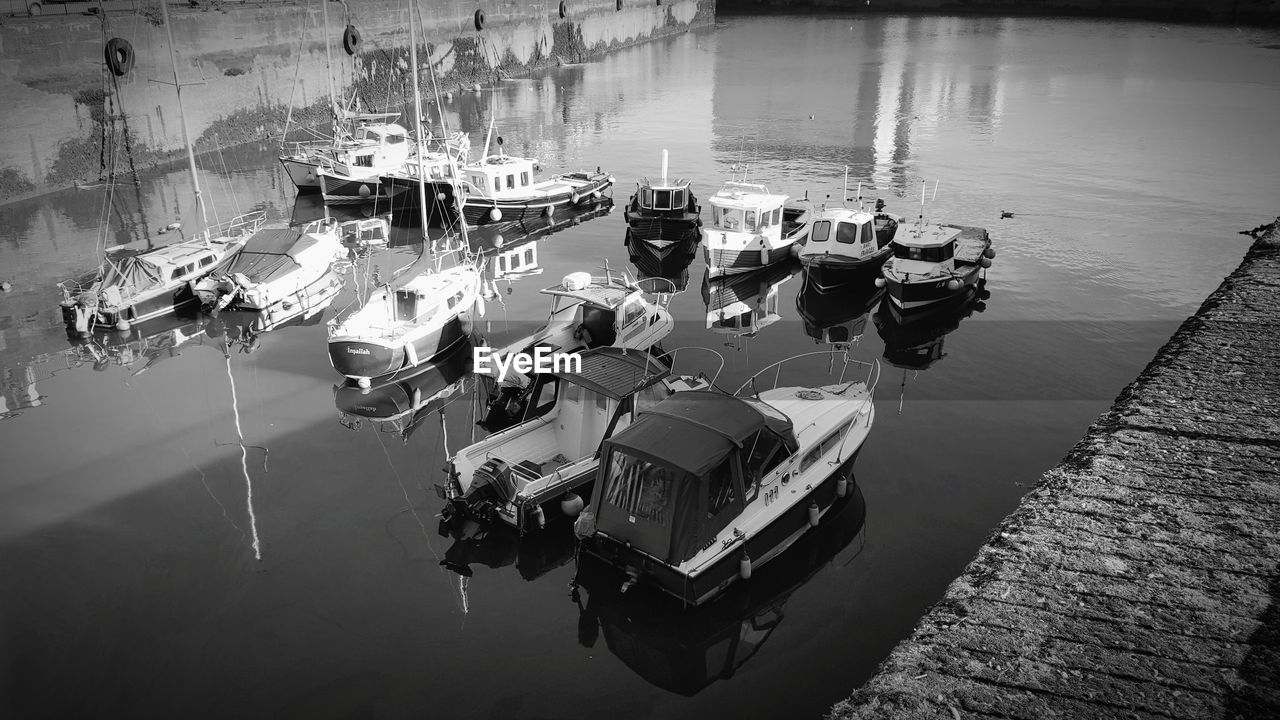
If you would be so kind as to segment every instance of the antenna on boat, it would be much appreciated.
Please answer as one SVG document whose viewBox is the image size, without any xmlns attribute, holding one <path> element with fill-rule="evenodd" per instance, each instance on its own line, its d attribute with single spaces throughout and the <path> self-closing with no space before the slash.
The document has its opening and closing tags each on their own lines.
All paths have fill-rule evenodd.
<svg viewBox="0 0 1280 720">
<path fill-rule="evenodd" d="M 922 186 L 921 205 L 918 220 L 918 230 L 923 233 L 924 223 L 924 217 L 925 195 L 927 188 L 927 180 L 922 179 Z"/>
<path fill-rule="evenodd" d="M 848 174 L 849 166 L 846 164 L 844 167 L 844 181 L 842 193 L 842 200 L 841 204 L 843 208 L 848 200 L 847 194 L 848 178 Z"/>
<path fill-rule="evenodd" d="M 667 184 L 668 168 L 668 150 L 664 148 L 662 151 L 661 159 L 661 184 L 666 187 Z"/>
<path fill-rule="evenodd" d="M 863 200 L 861 191 L 862 181 L 860 180 L 857 187 L 857 197 L 858 209 L 863 211 Z"/>
</svg>

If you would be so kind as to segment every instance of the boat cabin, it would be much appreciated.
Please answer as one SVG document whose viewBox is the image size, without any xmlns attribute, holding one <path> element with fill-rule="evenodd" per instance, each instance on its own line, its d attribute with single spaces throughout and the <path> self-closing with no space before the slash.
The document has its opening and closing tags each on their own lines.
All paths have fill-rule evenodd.
<svg viewBox="0 0 1280 720">
<path fill-rule="evenodd" d="M 690 182 L 684 179 L 678 180 L 671 184 L 664 183 L 655 185 L 646 178 L 642 183 L 638 183 L 635 198 L 636 209 L 642 211 L 658 214 L 665 214 L 673 211 L 677 213 L 696 212 L 693 199 L 689 188 Z"/>
<path fill-rule="evenodd" d="M 181 243 L 168 248 L 163 248 L 141 255 L 127 257 L 111 262 L 101 282 L 104 303 L 109 306 L 119 305 L 123 299 L 154 289 L 175 287 L 213 271 L 221 256 L 214 249 L 187 243 Z"/>
<path fill-rule="evenodd" d="M 502 199 L 514 197 L 527 197 L 535 180 L 536 159 L 499 155 L 490 155 L 479 162 L 466 165 L 463 169 L 464 179 L 471 187 L 473 193 L 482 197 L 494 199 Z"/>
<path fill-rule="evenodd" d="M 625 278 L 610 274 L 605 277 L 593 277 L 586 273 L 572 273 L 564 278 L 561 284 L 544 289 L 542 293 L 554 297 L 547 327 L 553 327 L 569 321 L 575 326 L 574 337 L 588 347 L 623 345 L 630 347 L 648 346 L 636 341 L 641 335 L 658 331 L 661 317 L 659 306 L 645 301 L 642 290 Z"/>
<path fill-rule="evenodd" d="M 708 232 L 741 233 L 752 235 L 762 235 L 775 240 L 782 238 L 783 206 L 789 196 L 770 193 L 764 185 L 729 182 L 709 200 L 712 207 L 712 223 L 705 228 Z"/>
<path fill-rule="evenodd" d="M 409 158 L 413 145 L 411 137 L 406 129 L 396 124 L 367 124 L 357 127 L 354 131 L 351 144 L 336 152 L 336 168 L 341 174 L 363 176 L 385 169 L 394 169 L 403 166 Z"/>
<path fill-rule="evenodd" d="M 394 322 L 417 325 L 428 322 L 439 313 L 453 314 L 467 310 L 463 305 L 467 297 L 467 291 L 460 276 L 440 274 L 432 274 L 424 276 L 419 276 L 409 283 L 392 291 L 391 308 Z"/>
<path fill-rule="evenodd" d="M 352 220 L 341 223 L 339 230 L 341 239 L 344 244 L 360 247 L 379 246 L 387 245 L 389 241 L 389 224 L 387 220 L 379 217 L 366 219 Z"/>
<path fill-rule="evenodd" d="M 935 225 L 922 230 L 915 228 L 895 238 L 891 244 L 894 258 L 894 270 L 900 273 L 927 275 L 941 270 L 947 272 L 954 270 L 954 259 L 957 241 L 962 231 L 956 228 Z"/>
<path fill-rule="evenodd" d="M 715 540 L 761 492 L 761 479 L 799 449 L 791 421 L 769 405 L 756 399 L 735 397 L 716 391 L 700 390 L 676 393 L 644 412 L 629 426 L 603 443 L 593 502 L 596 534 L 675 567 L 690 559 Z"/>
<path fill-rule="evenodd" d="M 839 208 L 834 210 L 827 210 L 817 214 L 810 226 L 807 242 L 801 252 L 801 257 L 831 254 L 857 258 L 871 257 L 882 247 L 877 240 L 875 217 L 869 212 Z"/>
</svg>

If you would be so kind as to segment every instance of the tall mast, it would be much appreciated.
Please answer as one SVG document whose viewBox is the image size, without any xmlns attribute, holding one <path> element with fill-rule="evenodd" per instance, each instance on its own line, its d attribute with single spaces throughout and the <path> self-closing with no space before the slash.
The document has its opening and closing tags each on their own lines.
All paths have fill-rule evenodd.
<svg viewBox="0 0 1280 720">
<path fill-rule="evenodd" d="M 410 59 L 412 70 L 415 114 L 414 118 L 415 126 L 418 198 L 420 211 L 421 228 L 424 244 L 427 238 L 428 221 L 424 174 L 424 149 L 421 118 L 422 112 L 418 73 L 418 64 L 416 48 L 416 36 L 414 18 L 417 8 L 417 0 L 410 0 L 409 25 Z"/>
<path fill-rule="evenodd" d="M 329 90 L 330 101 L 336 124 L 338 116 L 338 104 L 335 86 L 332 74 L 332 62 L 330 42 L 330 34 L 327 9 L 327 5 L 330 0 L 320 0 L 322 10 L 323 24 L 324 44 L 326 59 L 326 72 Z"/>
<path fill-rule="evenodd" d="M 166 30 L 173 73 L 173 82 L 177 99 L 184 143 L 186 146 L 191 176 L 197 205 L 200 211 L 203 228 L 208 229 L 207 213 L 203 200 L 198 179 L 193 147 L 191 141 L 181 97 L 181 84 L 179 80 L 174 41 L 167 11 L 167 4 L 162 0 L 160 4 L 163 22 Z"/>
<path fill-rule="evenodd" d="M 435 103 L 439 111 L 445 154 L 448 159 L 455 206 L 460 221 L 462 241 L 470 250 L 466 219 L 463 210 L 464 205 L 462 195 L 461 173 L 455 157 L 449 146 L 449 133 L 447 126 L 445 113 L 438 90 L 434 73 L 434 67 L 429 57 L 428 64 Z"/>
</svg>

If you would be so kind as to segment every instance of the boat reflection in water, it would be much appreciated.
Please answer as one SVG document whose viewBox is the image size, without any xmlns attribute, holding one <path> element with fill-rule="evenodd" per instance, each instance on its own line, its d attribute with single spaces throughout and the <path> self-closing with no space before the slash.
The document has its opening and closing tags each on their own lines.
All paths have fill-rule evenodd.
<svg viewBox="0 0 1280 720">
<path fill-rule="evenodd" d="M 515 529 L 499 524 L 483 524 L 459 518 L 452 521 L 441 520 L 439 531 L 442 536 L 452 538 L 454 542 L 446 550 L 439 564 L 457 575 L 456 589 L 462 612 L 468 612 L 470 606 L 469 583 L 475 572 L 474 566 L 481 566 L 496 570 L 513 565 L 524 580 L 533 581 L 558 568 L 565 566 L 573 560 L 577 542 L 571 532 L 543 532 L 521 536 Z"/>
<path fill-rule="evenodd" d="M 413 432 L 432 414 L 461 397 L 469 397 L 468 388 L 472 379 L 473 346 L 480 341 L 474 334 L 435 361 L 380 378 L 367 388 L 361 388 L 352 380 L 334 386 L 334 399 L 341 424 L 349 429 L 359 430 L 364 419 L 370 420 L 378 431 L 398 435 L 406 442 Z"/>
<path fill-rule="evenodd" d="M 654 283 L 652 287 L 665 287 L 667 292 L 682 292 L 687 288 L 689 279 L 689 267 L 697 255 L 696 251 L 687 253 L 672 253 L 659 260 L 646 253 L 630 253 L 630 260 L 637 273 L 637 278 L 642 286 L 650 286 L 644 281 L 664 279 L 670 283 Z"/>
<path fill-rule="evenodd" d="M 706 328 L 717 333 L 750 337 L 781 319 L 779 308 L 779 288 L 800 270 L 800 264 L 794 260 L 786 260 L 757 271 L 711 279 L 709 272 L 703 276 L 702 294 L 706 309 Z"/>
<path fill-rule="evenodd" d="M 815 343 L 839 346 L 857 342 L 865 331 L 868 316 L 880 302 L 885 293 L 884 289 L 876 287 L 869 279 L 848 282 L 833 286 L 824 286 L 813 281 L 811 270 L 806 268 L 802 273 L 802 285 L 796 299 L 797 310 L 804 323 L 806 335 L 814 339 Z"/>
<path fill-rule="evenodd" d="M 718 680 L 730 678 L 759 651 L 785 618 L 785 605 L 791 596 L 839 557 L 842 564 L 851 561 L 862 549 L 866 503 L 855 481 L 852 492 L 827 514 L 819 527 L 803 536 L 774 561 L 764 566 L 745 581 L 738 582 L 708 605 L 686 609 L 680 602 L 653 587 L 640 584 L 623 590 L 627 574 L 590 555 L 582 553 L 572 597 L 579 609 L 578 640 L 583 647 L 593 648 L 603 633 L 605 645 L 619 659 L 649 683 L 678 695 L 693 696 Z"/>
<path fill-rule="evenodd" d="M 469 230 L 470 250 L 485 257 L 483 292 L 485 298 L 501 297 L 497 284 L 504 281 L 507 285 L 507 295 L 512 292 L 511 283 L 524 278 L 542 274 L 543 270 L 538 261 L 538 241 L 560 231 L 577 226 L 583 222 L 609 214 L 614 208 L 613 198 L 603 197 L 597 202 L 581 207 L 576 207 L 549 217 L 541 216 L 519 221 L 488 224 Z"/>
<path fill-rule="evenodd" d="M 882 302 L 873 319 L 879 335 L 884 342 L 883 358 L 893 366 L 908 370 L 924 370 L 944 358 L 943 345 L 945 336 L 957 329 L 961 321 L 976 313 L 984 312 L 991 293 L 986 289 L 986 282 L 983 278 L 952 301 L 931 306 L 922 311 L 904 313 L 886 297 Z"/>
</svg>

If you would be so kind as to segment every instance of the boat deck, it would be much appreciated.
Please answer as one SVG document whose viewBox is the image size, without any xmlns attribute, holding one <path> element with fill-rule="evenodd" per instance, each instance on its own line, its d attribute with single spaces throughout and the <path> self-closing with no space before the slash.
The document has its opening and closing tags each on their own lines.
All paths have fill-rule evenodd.
<svg viewBox="0 0 1280 720">
<path fill-rule="evenodd" d="M 991 245 L 987 230 L 979 227 L 956 225 L 946 225 L 950 227 L 958 229 L 962 232 L 957 239 L 954 260 L 958 264 L 974 265 L 979 263 L 985 250 Z"/>
</svg>

